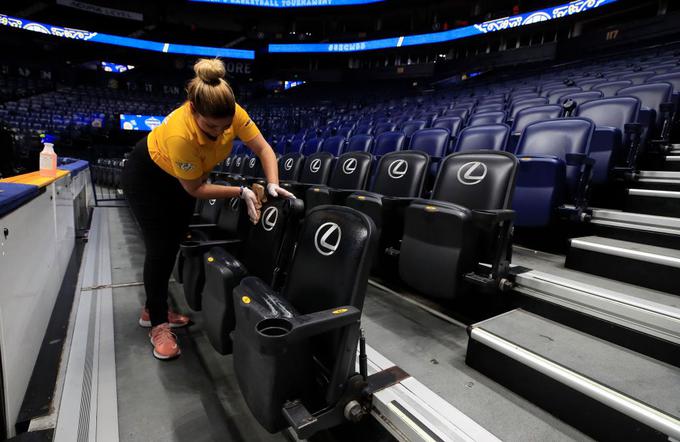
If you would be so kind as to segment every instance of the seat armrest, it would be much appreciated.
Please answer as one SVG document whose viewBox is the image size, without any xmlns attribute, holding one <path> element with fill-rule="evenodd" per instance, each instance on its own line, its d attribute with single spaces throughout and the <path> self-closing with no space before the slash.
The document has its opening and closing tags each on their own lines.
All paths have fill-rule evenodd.
<svg viewBox="0 0 680 442">
<path fill-rule="evenodd" d="M 485 224 L 493 225 L 498 224 L 502 222 L 513 220 L 515 216 L 515 211 L 510 209 L 496 209 L 492 210 L 473 210 L 472 213 L 473 218 L 475 221 L 479 221 Z"/>
<path fill-rule="evenodd" d="M 574 166 L 587 165 L 591 166 L 595 164 L 595 160 L 591 158 L 586 154 L 580 153 L 567 153 L 566 156 L 566 164 L 570 166 Z"/>
<path fill-rule="evenodd" d="M 238 239 L 234 239 L 232 240 L 224 240 L 198 241 L 183 241 L 180 245 L 180 252 L 186 257 L 202 255 L 207 252 L 213 247 L 223 247 L 232 250 L 242 242 Z"/>
<path fill-rule="evenodd" d="M 264 354 L 275 354 L 286 348 L 290 344 L 300 340 L 316 336 L 330 331 L 339 329 L 351 324 L 360 322 L 361 311 L 353 306 L 340 306 L 340 307 L 288 318 L 277 317 L 262 319 L 255 326 L 260 346 Z"/>
<path fill-rule="evenodd" d="M 639 123 L 626 123 L 624 127 L 624 130 L 626 134 L 635 134 L 639 135 L 642 133 L 643 129 L 643 125 Z"/>
</svg>

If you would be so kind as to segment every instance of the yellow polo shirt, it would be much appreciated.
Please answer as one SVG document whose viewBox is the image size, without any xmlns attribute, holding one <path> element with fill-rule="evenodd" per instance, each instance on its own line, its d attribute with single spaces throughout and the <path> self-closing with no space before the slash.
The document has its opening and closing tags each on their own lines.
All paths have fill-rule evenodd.
<svg viewBox="0 0 680 442">
<path fill-rule="evenodd" d="M 244 142 L 251 141 L 261 133 L 243 108 L 236 104 L 235 113 L 232 125 L 213 142 L 197 125 L 192 115 L 188 101 L 181 106 L 173 111 L 163 122 L 149 133 L 147 140 L 148 149 L 151 159 L 166 172 L 175 177 L 187 180 L 197 179 L 212 171 L 216 164 L 225 159 L 231 152 L 234 138 L 237 137 Z"/>
</svg>

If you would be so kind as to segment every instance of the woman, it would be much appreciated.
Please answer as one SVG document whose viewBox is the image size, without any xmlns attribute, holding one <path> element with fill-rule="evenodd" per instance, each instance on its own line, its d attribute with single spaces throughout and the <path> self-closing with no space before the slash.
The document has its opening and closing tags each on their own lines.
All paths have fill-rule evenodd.
<svg viewBox="0 0 680 442">
<path fill-rule="evenodd" d="M 181 238 L 186 232 L 194 207 L 194 199 L 220 199 L 238 197 L 244 200 L 250 220 L 257 223 L 259 206 L 254 191 L 245 187 L 230 187 L 208 184 L 205 180 L 216 164 L 225 159 L 231 153 L 233 138 L 238 137 L 259 157 L 267 180 L 267 191 L 272 196 L 295 198 L 292 194 L 279 187 L 277 163 L 275 154 L 245 110 L 236 103 L 232 89 L 224 78 L 226 69 L 219 59 L 201 59 L 194 66 L 195 76 L 187 86 L 188 100 L 168 116 L 166 120 L 136 145 L 123 172 L 123 188 L 133 213 L 141 228 L 146 248 L 143 277 L 147 300 L 138 323 L 144 327 L 152 327 L 149 334 L 155 357 L 165 360 L 180 356 L 180 350 L 171 328 L 188 325 L 189 318 L 168 310 L 168 284 Z"/>
</svg>

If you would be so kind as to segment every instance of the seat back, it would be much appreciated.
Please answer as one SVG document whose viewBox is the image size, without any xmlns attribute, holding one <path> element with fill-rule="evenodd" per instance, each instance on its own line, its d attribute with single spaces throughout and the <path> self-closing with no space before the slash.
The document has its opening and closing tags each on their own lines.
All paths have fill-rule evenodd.
<svg viewBox="0 0 680 442">
<path fill-rule="evenodd" d="M 401 128 L 402 132 L 404 133 L 407 138 L 410 138 L 414 132 L 425 128 L 427 123 L 423 120 L 410 120 L 403 124 Z"/>
<path fill-rule="evenodd" d="M 514 120 L 516 117 L 517 113 L 523 109 L 548 104 L 548 99 L 544 97 L 534 97 L 536 98 L 525 99 L 513 102 L 510 113 L 509 119 Z"/>
<path fill-rule="evenodd" d="M 480 104 L 477 108 L 475 108 L 474 114 L 493 112 L 504 111 L 505 106 L 503 103 L 499 102 L 497 103 Z"/>
<path fill-rule="evenodd" d="M 344 137 L 336 135 L 325 139 L 321 147 L 321 152 L 327 152 L 337 157 L 343 153 L 344 148 L 346 141 Z"/>
<path fill-rule="evenodd" d="M 291 153 L 281 156 L 278 161 L 279 177 L 280 181 L 298 181 L 304 160 L 304 156 L 298 153 Z"/>
<path fill-rule="evenodd" d="M 476 150 L 504 150 L 506 146 L 507 140 L 511 129 L 506 124 L 491 124 L 469 127 L 466 128 L 459 134 L 455 150 L 457 152 L 464 152 Z"/>
<path fill-rule="evenodd" d="M 367 180 L 370 174 L 372 161 L 373 159 L 372 155 L 366 152 L 348 152 L 338 157 L 327 186 L 336 189 L 352 189 L 357 190 L 365 188 Z"/>
<path fill-rule="evenodd" d="M 247 157 L 246 155 L 240 154 L 235 156 L 233 160 L 230 168 L 229 173 L 236 175 L 240 175 L 243 171 L 244 161 Z"/>
<path fill-rule="evenodd" d="M 304 138 L 294 138 L 288 145 L 286 150 L 286 154 L 291 153 L 300 153 L 303 145 L 304 143 Z"/>
<path fill-rule="evenodd" d="M 591 78 L 589 79 L 581 80 L 577 81 L 577 85 L 582 88 L 583 91 L 590 91 L 596 85 L 602 84 L 603 82 L 601 78 Z"/>
<path fill-rule="evenodd" d="M 447 110 L 444 114 L 445 116 L 458 117 L 462 119 L 464 121 L 466 120 L 470 112 L 469 108 L 459 107 L 455 107 L 455 108 Z"/>
<path fill-rule="evenodd" d="M 617 96 L 629 96 L 639 99 L 641 106 L 655 112 L 656 116 L 655 124 L 659 127 L 663 121 L 663 115 L 660 111 L 660 104 L 670 102 L 673 90 L 673 87 L 670 83 L 660 82 L 658 83 L 651 83 L 628 87 L 621 89 L 617 92 Z"/>
<path fill-rule="evenodd" d="M 435 120 L 432 126 L 434 128 L 443 128 L 449 130 L 451 137 L 456 137 L 463 125 L 463 120 L 459 117 L 454 117 L 446 116 L 444 117 L 440 117 Z"/>
<path fill-rule="evenodd" d="M 593 86 L 590 90 L 598 90 L 602 92 L 605 98 L 614 97 L 619 90 L 632 85 L 632 81 L 628 80 L 623 80 L 619 81 L 604 82 Z"/>
<path fill-rule="evenodd" d="M 356 128 L 353 133 L 355 135 L 362 134 L 367 135 L 371 135 L 373 130 L 373 127 L 369 124 L 361 124 L 356 127 Z"/>
<path fill-rule="evenodd" d="M 312 154 L 318 152 L 324 140 L 320 138 L 311 138 L 304 141 L 301 148 L 301 152 L 305 157 Z"/>
<path fill-rule="evenodd" d="M 569 87 L 556 89 L 549 92 L 547 96 L 549 104 L 555 104 L 559 103 L 562 96 L 572 93 L 580 92 L 583 90 L 579 87 L 574 87 Z"/>
<path fill-rule="evenodd" d="M 468 127 L 472 126 L 494 124 L 501 124 L 505 122 L 506 116 L 505 111 L 496 111 L 494 112 L 475 113 L 471 116 L 468 122 Z"/>
<path fill-rule="evenodd" d="M 608 126 L 618 128 L 623 135 L 625 124 L 637 121 L 638 112 L 640 107 L 640 102 L 637 98 L 631 97 L 611 97 L 587 102 L 578 106 L 575 115 L 583 118 L 587 118 L 593 121 L 596 126 Z"/>
<path fill-rule="evenodd" d="M 680 93 L 680 71 L 676 72 L 671 72 L 652 76 L 647 79 L 648 82 L 663 82 L 670 83 L 673 87 L 673 93 L 676 94 Z"/>
<path fill-rule="evenodd" d="M 394 151 L 399 151 L 403 149 L 405 144 L 406 138 L 404 134 L 400 131 L 392 131 L 388 132 L 384 132 L 377 136 L 373 148 L 373 154 L 376 156 L 381 156 Z"/>
<path fill-rule="evenodd" d="M 555 104 L 550 104 L 546 105 L 536 106 L 523 109 L 517 113 L 513 121 L 512 133 L 519 135 L 529 125 L 537 121 L 548 120 L 559 118 L 562 112 L 562 107 Z"/>
<path fill-rule="evenodd" d="M 639 72 L 635 72 L 622 75 L 618 77 L 618 80 L 627 80 L 631 81 L 633 85 L 639 85 L 645 83 L 649 77 L 655 76 L 655 71 L 641 71 Z"/>
<path fill-rule="evenodd" d="M 299 182 L 307 184 L 327 184 L 330 174 L 334 157 L 331 153 L 325 152 L 318 152 L 306 157 L 303 169 L 300 175 Z"/>
<path fill-rule="evenodd" d="M 355 135 L 350 138 L 345 148 L 345 153 L 350 152 L 370 152 L 373 142 L 373 137 L 370 135 L 361 134 L 359 135 Z"/>
<path fill-rule="evenodd" d="M 454 153 L 446 157 L 441 164 L 432 193 L 432 200 L 450 202 L 472 210 L 508 209 L 511 205 L 518 162 L 515 156 L 509 153 L 500 151 L 473 151 L 467 152 Z"/>
<path fill-rule="evenodd" d="M 395 131 L 397 127 L 395 123 L 387 122 L 382 122 L 384 123 L 380 123 L 375 126 L 372 134 L 376 137 L 385 132 Z"/>
<path fill-rule="evenodd" d="M 242 170 L 242 175 L 248 177 L 257 178 L 263 176 L 263 173 L 259 157 L 253 156 L 244 160 L 244 164 Z"/>
<path fill-rule="evenodd" d="M 566 118 L 546 121 L 539 121 L 531 124 L 525 128 L 519 141 L 516 151 L 517 157 L 530 156 L 555 157 L 566 164 L 566 154 L 589 154 L 589 145 L 595 126 L 590 120 L 583 118 Z M 572 194 L 576 186 L 580 170 L 579 166 L 566 166 L 566 183 Z"/>
<path fill-rule="evenodd" d="M 216 224 L 220 215 L 224 202 L 222 200 L 212 199 L 208 199 L 210 200 L 205 200 L 201 206 L 201 209 L 199 213 L 199 224 Z M 217 181 L 212 184 L 225 186 L 229 185 L 223 181 Z"/>
<path fill-rule="evenodd" d="M 448 130 L 440 128 L 431 128 L 427 129 L 422 129 L 414 132 L 411 138 L 409 146 L 409 150 L 418 150 L 426 153 L 432 157 L 436 157 L 440 158 L 445 155 L 448 145 L 450 135 Z"/>
<path fill-rule="evenodd" d="M 571 93 L 564 95 L 560 98 L 560 104 L 564 103 L 568 100 L 572 100 L 578 105 L 585 102 L 603 98 L 604 94 L 600 91 L 585 91 L 579 92 Z"/>
<path fill-rule="evenodd" d="M 373 185 L 373 192 L 390 197 L 416 197 L 420 196 L 427 174 L 429 162 L 429 156 L 422 151 L 410 150 L 408 151 L 397 151 L 388 153 L 381 158 L 378 164 Z"/>
</svg>

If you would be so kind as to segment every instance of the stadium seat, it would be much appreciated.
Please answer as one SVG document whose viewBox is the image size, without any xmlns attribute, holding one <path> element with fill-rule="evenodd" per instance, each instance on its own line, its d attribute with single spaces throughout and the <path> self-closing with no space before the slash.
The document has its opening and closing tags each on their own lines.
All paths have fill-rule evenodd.
<svg viewBox="0 0 680 442">
<path fill-rule="evenodd" d="M 650 83 L 633 86 L 621 89 L 617 92 L 617 96 L 630 96 L 640 99 L 641 108 L 638 120 L 643 126 L 648 127 L 651 131 L 651 136 L 658 135 L 658 131 L 663 127 L 665 120 L 669 125 L 672 111 L 672 96 L 673 88 L 670 83 L 660 82 L 658 83 Z M 671 106 L 667 112 L 662 111 L 662 105 Z"/>
<path fill-rule="evenodd" d="M 394 131 L 397 129 L 397 125 L 395 123 L 387 122 L 383 122 L 385 123 L 380 123 L 375 126 L 372 134 L 374 137 L 378 137 L 381 134 L 385 132 L 389 132 Z"/>
<path fill-rule="evenodd" d="M 633 97 L 613 97 L 586 102 L 577 107 L 575 115 L 579 117 L 586 118 L 593 122 L 596 126 L 590 145 L 589 156 L 596 161 L 593 171 L 592 183 L 597 184 L 603 184 L 608 181 L 611 171 L 616 165 L 624 162 L 626 152 L 630 150 L 633 141 L 626 132 L 626 125 L 637 123 L 640 106 L 640 101 Z"/>
<path fill-rule="evenodd" d="M 347 196 L 351 194 L 353 191 L 365 189 L 369 179 L 373 162 L 373 157 L 370 153 L 364 152 L 347 152 L 337 158 L 327 186 L 315 186 L 308 189 L 305 198 L 306 209 L 308 211 L 315 207 L 326 204 L 342 204 Z"/>
<path fill-rule="evenodd" d="M 304 138 L 294 138 L 288 145 L 287 149 L 286 154 L 293 153 L 301 153 L 302 147 L 305 141 Z"/>
<path fill-rule="evenodd" d="M 583 91 L 580 87 L 568 87 L 562 88 L 555 89 L 549 92 L 547 96 L 549 104 L 556 104 L 560 103 L 561 97 L 564 95 Z"/>
<path fill-rule="evenodd" d="M 654 71 L 641 71 L 632 73 L 624 74 L 618 77 L 618 80 L 627 80 L 631 81 L 633 85 L 639 85 L 645 83 L 648 79 L 656 74 Z"/>
<path fill-rule="evenodd" d="M 509 137 L 507 150 L 513 152 L 524 129 L 529 125 L 537 121 L 555 119 L 560 117 L 563 111 L 562 106 L 554 104 L 549 104 L 547 105 L 535 106 L 523 109 L 517 113 L 513 121 L 510 138 Z"/>
<path fill-rule="evenodd" d="M 671 72 L 652 76 L 647 79 L 647 82 L 651 83 L 662 82 L 670 83 L 673 87 L 673 94 L 680 94 L 680 71 L 677 72 Z"/>
<path fill-rule="evenodd" d="M 373 144 L 374 138 L 370 135 L 363 135 L 355 135 L 350 138 L 347 144 L 343 153 L 354 152 L 370 152 Z"/>
<path fill-rule="evenodd" d="M 273 433 L 291 426 L 299 439 L 306 439 L 318 431 L 343 423 L 353 401 L 363 401 L 362 393 L 367 381 L 356 373 L 355 362 L 360 330 L 360 322 L 369 272 L 376 246 L 375 226 L 367 216 L 350 207 L 318 207 L 306 216 L 285 284 L 279 293 L 262 280 L 254 277 L 244 278 L 234 292 L 235 327 L 233 357 L 236 376 L 245 401 L 253 415 L 266 430 Z"/>
<path fill-rule="evenodd" d="M 506 106 L 502 103 L 498 103 L 494 104 L 487 104 L 481 105 L 481 104 L 475 108 L 473 115 L 475 114 L 491 112 L 504 111 L 505 107 Z"/>
<path fill-rule="evenodd" d="M 304 164 L 301 170 L 299 178 L 299 182 L 281 180 L 280 184 L 299 198 L 304 198 L 306 193 L 307 188 L 316 185 L 325 185 L 327 184 L 335 157 L 330 152 L 317 152 L 305 158 Z"/>
<path fill-rule="evenodd" d="M 424 152 L 428 154 L 430 158 L 430 176 L 433 178 L 436 174 L 438 166 L 441 160 L 446 154 L 448 150 L 450 139 L 450 134 L 447 129 L 439 128 L 428 128 L 419 130 L 413 133 L 410 141 L 409 150 L 416 150 Z"/>
<path fill-rule="evenodd" d="M 372 125 L 368 124 L 359 124 L 352 133 L 354 135 L 372 135 L 373 129 Z"/>
<path fill-rule="evenodd" d="M 407 122 L 402 125 L 401 130 L 409 141 L 414 132 L 423 129 L 427 126 L 427 122 L 424 120 L 412 120 Z"/>
<path fill-rule="evenodd" d="M 470 111 L 468 108 L 454 108 L 446 111 L 444 115 L 448 117 L 458 117 L 462 119 L 460 120 L 466 121 Z"/>
<path fill-rule="evenodd" d="M 628 80 L 623 80 L 619 81 L 615 81 L 605 82 L 592 86 L 591 90 L 597 91 L 601 91 L 606 99 L 607 98 L 615 96 L 618 90 L 632 85 L 632 81 Z"/>
<path fill-rule="evenodd" d="M 467 127 L 479 125 L 496 124 L 500 124 L 504 123 L 506 119 L 506 115 L 504 111 L 497 111 L 493 112 L 475 113 L 469 118 Z"/>
<path fill-rule="evenodd" d="M 331 136 L 333 137 L 326 138 L 321 146 L 320 151 L 329 153 L 336 157 L 340 155 L 344 152 L 344 148 L 347 141 L 344 137 L 340 136 Z"/>
<path fill-rule="evenodd" d="M 510 128 L 504 124 L 492 124 L 488 125 L 469 126 L 460 132 L 454 152 L 464 152 L 476 150 L 504 150 L 510 133 Z"/>
<path fill-rule="evenodd" d="M 299 181 L 300 173 L 301 173 L 304 161 L 304 156 L 298 153 L 291 153 L 281 156 L 278 161 L 279 179 L 281 181 L 290 181 L 295 182 Z"/>
<path fill-rule="evenodd" d="M 531 98 L 513 102 L 512 106 L 511 106 L 509 115 L 508 120 L 513 121 L 516 117 L 517 113 L 523 109 L 548 104 L 548 99 L 544 97 L 534 97 L 536 98 Z"/>
<path fill-rule="evenodd" d="M 310 155 L 319 151 L 322 144 L 324 140 L 320 138 L 310 138 L 305 140 L 301 147 L 300 152 L 305 156 Z"/>
<path fill-rule="evenodd" d="M 585 78 L 587 79 L 580 80 L 576 82 L 579 87 L 584 91 L 589 91 L 591 90 L 593 86 L 600 84 L 603 82 L 601 78 Z"/>
<path fill-rule="evenodd" d="M 492 268 L 487 275 L 471 278 L 488 286 L 497 281 L 502 269 L 510 267 L 500 263 L 507 257 L 512 216 L 511 206 L 518 160 L 511 154 L 504 152 L 478 151 L 451 154 L 442 162 L 432 194 L 432 199 L 417 199 L 406 208 L 404 222 L 404 233 L 399 254 L 399 273 L 402 280 L 422 294 L 433 297 L 450 300 L 460 296 L 465 275 L 476 271 L 479 262 L 492 263 Z"/>
<path fill-rule="evenodd" d="M 603 98 L 604 94 L 600 91 L 585 91 L 581 92 L 570 93 L 562 96 L 561 95 L 559 104 L 564 104 L 566 101 L 571 100 L 578 106 L 578 105 L 587 101 Z"/>
<path fill-rule="evenodd" d="M 374 143 L 372 152 L 376 159 L 378 159 L 389 152 L 400 151 L 404 149 L 406 141 L 405 135 L 400 131 L 391 131 L 389 132 L 384 132 L 377 136 Z"/>
<path fill-rule="evenodd" d="M 515 225 L 525 227 L 547 226 L 551 221 L 556 209 L 567 201 L 572 202 L 577 197 L 578 187 L 584 172 L 584 164 L 587 160 L 589 145 L 595 126 L 590 120 L 582 118 L 567 118 L 534 122 L 524 129 L 515 153 L 520 162 L 513 207 L 516 212 Z"/>
<path fill-rule="evenodd" d="M 352 193 L 345 201 L 345 205 L 363 212 L 373 220 L 377 229 L 380 245 L 378 250 L 381 254 L 391 248 L 398 248 L 398 243 L 403 233 L 403 210 L 413 198 L 417 198 L 421 196 L 429 167 L 429 155 L 421 151 L 411 150 L 391 152 L 385 155 L 380 159 L 371 191 L 360 191 Z"/>
</svg>

